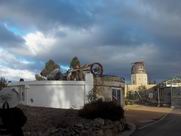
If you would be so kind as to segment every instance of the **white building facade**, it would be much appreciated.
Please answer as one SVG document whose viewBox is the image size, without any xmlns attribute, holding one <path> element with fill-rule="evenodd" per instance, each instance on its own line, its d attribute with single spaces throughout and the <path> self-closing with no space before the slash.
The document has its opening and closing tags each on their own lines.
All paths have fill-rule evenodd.
<svg viewBox="0 0 181 136">
<path fill-rule="evenodd" d="M 9 84 L 8 87 L 16 89 L 19 94 L 19 103 L 25 105 L 39 107 L 61 108 L 66 109 L 81 109 L 87 102 L 88 104 L 88 96 L 89 92 L 93 90 L 94 86 L 94 79 L 92 74 L 90 73 L 86 73 L 85 77 L 85 81 L 52 81 L 48 80 L 40 81 L 25 81 L 13 83 Z M 113 84 L 111 88 L 110 86 L 109 89 L 110 90 L 104 89 L 102 94 L 101 92 L 102 97 L 105 97 L 105 100 L 109 95 L 111 99 L 111 101 L 114 95 L 113 91 L 115 87 Z M 123 90 L 119 85 L 116 89 L 121 92 L 115 94 L 119 94 L 120 99 L 119 101 L 121 106 L 123 106 L 124 100 L 123 102 L 123 97 L 122 92 L 123 94 Z M 104 83 L 103 86 L 105 86 Z M 106 93 L 109 92 L 108 94 Z"/>
<path fill-rule="evenodd" d="M 86 74 L 85 79 L 87 80 L 83 81 L 26 81 L 8 84 L 10 88 L 14 88 L 18 91 L 20 99 L 20 104 L 31 106 L 44 107 L 59 108 L 68 109 L 72 108 L 75 109 L 79 109 L 83 107 L 86 102 L 87 104 L 87 96 L 89 91 L 92 90 L 93 86 L 93 78 L 92 74 Z"/>
</svg>

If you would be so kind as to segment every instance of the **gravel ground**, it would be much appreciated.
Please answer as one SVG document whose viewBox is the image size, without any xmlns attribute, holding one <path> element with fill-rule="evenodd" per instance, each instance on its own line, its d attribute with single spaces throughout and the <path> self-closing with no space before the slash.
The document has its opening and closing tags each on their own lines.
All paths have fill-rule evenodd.
<svg viewBox="0 0 181 136">
<path fill-rule="evenodd" d="M 89 134 L 89 136 L 91 136 L 98 133 L 98 134 L 102 135 L 104 133 L 108 136 L 107 132 L 108 130 L 111 134 L 114 133 L 119 133 L 123 131 L 123 124 L 119 121 L 111 122 L 113 121 L 99 119 L 91 120 L 85 119 L 78 116 L 78 110 L 68 109 L 58 109 L 52 108 L 36 107 L 22 106 L 22 105 L 18 107 L 21 108 L 27 118 L 27 121 L 24 127 L 23 126 L 23 131 L 25 136 L 50 136 L 48 135 L 57 136 L 69 136 L 75 135 L 77 136 L 77 132 L 78 133 L 82 136 L 86 131 L 86 136 Z M 102 125 L 100 127 L 100 124 L 104 124 Z M 79 130 L 80 128 L 80 133 L 78 132 Z"/>
<path fill-rule="evenodd" d="M 21 108 L 25 114 L 26 118 L 27 116 L 27 121 L 24 127 L 23 126 L 23 131 L 25 136 L 46 136 L 50 131 L 54 131 L 57 128 L 68 128 L 79 122 L 90 122 L 90 120 L 84 119 L 78 116 L 78 110 L 68 109 L 58 109 L 52 108 L 36 107 L 22 106 L 22 105 L 18 107 Z M 172 110 L 169 108 L 145 107 L 147 106 L 132 105 L 134 106 L 129 106 L 125 107 L 125 113 L 127 121 L 135 123 L 135 124 L 138 128 L 143 126 L 146 124 L 159 119 L 166 114 Z"/>
<path fill-rule="evenodd" d="M 62 128 L 66 127 L 65 128 L 69 127 L 78 122 L 81 122 L 81 120 L 88 121 L 90 121 L 82 118 L 81 119 L 78 115 L 78 111 L 76 110 L 70 109 L 68 110 L 64 109 L 60 109 L 36 107 L 20 106 L 19 106 L 24 112 L 27 118 L 27 121 L 24 127 L 23 126 L 23 131 L 25 135 L 25 136 L 40 135 L 44 135 L 55 128 L 62 127 Z"/>
</svg>

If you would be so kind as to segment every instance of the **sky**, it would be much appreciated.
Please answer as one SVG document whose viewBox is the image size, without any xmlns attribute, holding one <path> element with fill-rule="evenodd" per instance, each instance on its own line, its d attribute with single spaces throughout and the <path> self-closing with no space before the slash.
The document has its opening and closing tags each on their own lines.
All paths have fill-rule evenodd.
<svg viewBox="0 0 181 136">
<path fill-rule="evenodd" d="M 105 74 L 117 75 L 126 78 L 127 81 L 130 81 L 131 64 L 137 61 L 144 61 L 150 80 L 155 81 L 161 81 L 180 74 L 181 72 L 181 44 L 181 0 L 149 0 L 151 1 L 140 0 L 57 0 L 0 0 L 0 76 L 4 76 L 7 80 L 18 80 L 23 77 L 26 80 L 34 80 L 34 75 L 42 70 L 44 65 L 49 59 L 53 59 L 57 63 L 64 69 L 68 67 L 71 60 L 76 55 L 82 64 L 90 64 L 96 62 L 103 64 Z"/>
</svg>

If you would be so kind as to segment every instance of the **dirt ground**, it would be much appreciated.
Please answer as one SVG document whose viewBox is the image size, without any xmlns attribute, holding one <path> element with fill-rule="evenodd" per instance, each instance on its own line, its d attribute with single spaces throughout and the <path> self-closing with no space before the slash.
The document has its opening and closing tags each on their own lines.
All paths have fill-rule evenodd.
<svg viewBox="0 0 181 136">
<path fill-rule="evenodd" d="M 52 130 L 55 128 L 62 127 L 64 128 L 69 127 L 76 123 L 77 122 L 79 122 L 84 119 L 78 116 L 78 111 L 72 109 L 72 110 L 48 108 L 34 107 L 23 106 L 19 106 L 24 112 L 27 118 L 27 122 L 23 128 L 23 133 L 24 131 L 25 136 L 39 135 L 43 135 Z M 173 109 L 169 108 L 165 108 L 151 107 L 137 105 L 133 105 L 131 106 L 126 106 L 125 109 L 125 113 L 126 119 L 127 121 L 135 123 L 136 127 L 138 128 L 143 126 L 146 124 L 159 119 L 163 116 L 168 113 Z"/>
<path fill-rule="evenodd" d="M 27 117 L 27 121 L 24 127 L 23 126 L 23 131 L 25 135 L 25 136 L 40 135 L 46 134 L 49 131 L 59 127 L 68 127 L 83 119 L 78 116 L 78 111 L 76 110 L 57 109 L 51 108 L 33 107 L 23 106 L 19 106 L 23 111 L 26 117 Z"/>
<path fill-rule="evenodd" d="M 170 108 L 157 107 L 153 107 L 138 105 L 129 105 L 131 106 L 126 106 L 125 109 L 125 113 L 127 121 L 132 122 L 136 125 L 137 128 L 139 128 L 151 122 L 158 120 L 165 115 L 169 113 L 172 109 Z"/>
<path fill-rule="evenodd" d="M 22 106 L 22 105 L 18 107 L 23 110 L 24 113 L 27 118 L 27 121 L 24 127 L 23 126 L 23 131 L 25 136 L 48 136 L 49 133 L 56 130 L 56 128 L 70 128 L 74 125 L 80 122 L 85 122 L 89 123 L 91 121 L 88 119 L 82 118 L 78 116 L 78 110 L 68 109 L 60 109 L 50 108 L 40 107 L 36 107 Z"/>
</svg>

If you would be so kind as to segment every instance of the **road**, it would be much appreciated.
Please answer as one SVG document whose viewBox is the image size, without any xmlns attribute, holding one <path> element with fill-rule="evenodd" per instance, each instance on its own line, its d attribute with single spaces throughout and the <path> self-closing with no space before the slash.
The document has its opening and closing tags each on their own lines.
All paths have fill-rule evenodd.
<svg viewBox="0 0 181 136">
<path fill-rule="evenodd" d="M 136 130 L 135 133 L 132 134 L 132 136 L 181 136 L 181 109 L 174 109 L 170 114 L 166 116 L 163 120 L 159 121 L 159 122 L 147 127 L 140 130 Z"/>
</svg>

